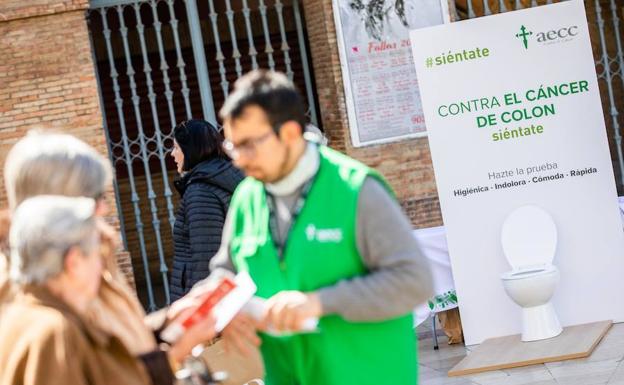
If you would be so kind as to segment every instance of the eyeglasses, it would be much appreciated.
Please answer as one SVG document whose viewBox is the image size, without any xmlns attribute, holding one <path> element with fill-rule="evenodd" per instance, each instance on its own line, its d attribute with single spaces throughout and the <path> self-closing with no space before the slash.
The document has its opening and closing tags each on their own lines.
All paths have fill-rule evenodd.
<svg viewBox="0 0 624 385">
<path fill-rule="evenodd" d="M 236 159 L 243 155 L 247 157 L 253 157 L 256 155 L 257 147 L 264 142 L 269 138 L 274 135 L 274 131 L 270 131 L 256 138 L 250 138 L 245 140 L 239 144 L 235 145 L 228 139 L 224 140 L 222 146 L 227 155 L 232 159 Z"/>
</svg>

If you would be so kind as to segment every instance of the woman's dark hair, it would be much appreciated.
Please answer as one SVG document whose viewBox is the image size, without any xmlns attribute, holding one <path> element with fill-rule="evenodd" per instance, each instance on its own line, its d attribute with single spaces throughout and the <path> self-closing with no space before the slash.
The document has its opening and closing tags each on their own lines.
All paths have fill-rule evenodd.
<svg viewBox="0 0 624 385">
<path fill-rule="evenodd" d="M 214 158 L 221 158 L 225 157 L 222 147 L 223 138 L 221 134 L 214 125 L 208 122 L 200 119 L 192 119 L 178 124 L 174 129 L 174 137 L 181 149 L 184 155 L 183 171 L 188 171 L 203 161 Z"/>
</svg>

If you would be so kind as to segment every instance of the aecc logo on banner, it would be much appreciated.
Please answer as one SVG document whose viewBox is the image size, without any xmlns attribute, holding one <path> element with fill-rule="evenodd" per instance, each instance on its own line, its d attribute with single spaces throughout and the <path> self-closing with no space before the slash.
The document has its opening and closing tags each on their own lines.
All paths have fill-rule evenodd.
<svg viewBox="0 0 624 385">
<path fill-rule="evenodd" d="M 537 43 L 546 45 L 567 42 L 572 40 L 578 33 L 578 25 L 572 25 L 574 26 L 563 27 L 535 34 Z M 521 25 L 520 30 L 515 36 L 520 39 L 525 49 L 529 49 L 529 37 L 533 35 L 533 32 L 528 30 L 524 25 Z"/>
</svg>

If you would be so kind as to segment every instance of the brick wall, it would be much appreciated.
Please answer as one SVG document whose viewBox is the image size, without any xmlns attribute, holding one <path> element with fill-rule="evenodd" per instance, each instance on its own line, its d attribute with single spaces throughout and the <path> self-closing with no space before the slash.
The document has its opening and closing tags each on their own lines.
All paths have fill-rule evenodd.
<svg viewBox="0 0 624 385">
<path fill-rule="evenodd" d="M 107 157 L 107 146 L 100 109 L 98 91 L 85 16 L 85 10 L 88 4 L 88 0 L 2 0 L 0 6 L 0 163 L 4 165 L 4 159 L 11 146 L 31 128 L 45 128 L 72 134 L 86 141 Z M 120 266 L 134 285 L 129 253 L 120 252 L 118 258 Z M 113 212 L 108 219 L 114 226 L 118 224 L 112 187 L 107 195 Z M 3 181 L 2 171 L 0 167 L 0 209 L 7 206 Z"/>
<path fill-rule="evenodd" d="M 316 0 L 314 1 L 304 1 L 304 7 L 309 41 L 323 126 L 330 141 L 330 146 L 346 153 L 383 173 L 396 192 L 406 213 L 415 227 L 427 227 L 441 225 L 442 221 L 428 143 L 426 138 L 360 148 L 354 148 L 351 143 L 339 57 L 332 5 L 332 0 Z"/>
<path fill-rule="evenodd" d="M 88 4 L 88 0 L 6 0 L 0 1 L 0 21 L 8 21 L 16 19 L 23 19 L 37 16 L 58 14 L 65 12 L 85 9 Z"/>
</svg>

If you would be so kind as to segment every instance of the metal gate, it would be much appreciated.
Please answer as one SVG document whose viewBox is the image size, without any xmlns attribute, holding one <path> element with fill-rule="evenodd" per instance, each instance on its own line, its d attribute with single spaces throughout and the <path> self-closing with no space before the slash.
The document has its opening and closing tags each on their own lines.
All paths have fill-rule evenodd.
<svg viewBox="0 0 624 385">
<path fill-rule="evenodd" d="M 175 172 L 175 165 L 168 155 L 173 146 L 172 129 L 178 122 L 195 116 L 217 123 L 216 114 L 236 79 L 251 69 L 265 68 L 283 71 L 295 82 L 306 98 L 309 120 L 319 126 L 313 76 L 309 59 L 304 18 L 300 0 L 92 0 L 87 16 L 97 71 L 110 155 L 116 171 L 115 190 L 124 243 L 131 255 L 139 297 L 150 311 L 169 303 L 168 268 L 173 254 L 172 233 L 178 196 L 170 188 Z"/>
<path fill-rule="evenodd" d="M 624 160 L 622 144 L 621 128 L 624 124 L 624 116 L 620 113 L 624 111 L 624 50 L 622 45 L 623 35 L 621 20 L 624 16 L 624 0 L 585 0 L 585 5 L 603 107 L 603 111 L 609 139 L 609 143 L 617 185 L 618 195 L 624 195 Z M 479 17 L 509 11 L 553 3 L 559 1 L 513 0 L 455 0 L 455 14 L 456 20 Z"/>
</svg>

